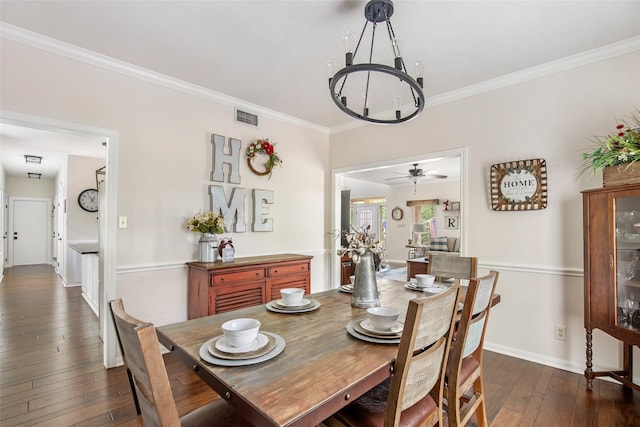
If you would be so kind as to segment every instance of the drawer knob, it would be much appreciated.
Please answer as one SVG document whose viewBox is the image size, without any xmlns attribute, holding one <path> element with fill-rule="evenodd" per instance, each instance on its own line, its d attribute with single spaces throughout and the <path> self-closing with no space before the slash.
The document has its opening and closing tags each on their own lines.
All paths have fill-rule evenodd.
<svg viewBox="0 0 640 427">
<path fill-rule="evenodd" d="M 276 270 L 275 268 L 274 273 L 276 273 L 277 275 L 278 271 L 277 268 Z"/>
<path fill-rule="evenodd" d="M 228 400 L 231 399 L 231 394 L 228 390 L 225 394 L 224 398 Z"/>
<path fill-rule="evenodd" d="M 351 397 L 349 393 L 347 393 L 344 398 L 346 402 L 347 401 L 350 400 L 350 396 Z"/>
<path fill-rule="evenodd" d="M 199 366 L 197 365 L 193 365 L 193 367 L 192 368 L 194 372 L 200 371 L 199 370 Z"/>
</svg>

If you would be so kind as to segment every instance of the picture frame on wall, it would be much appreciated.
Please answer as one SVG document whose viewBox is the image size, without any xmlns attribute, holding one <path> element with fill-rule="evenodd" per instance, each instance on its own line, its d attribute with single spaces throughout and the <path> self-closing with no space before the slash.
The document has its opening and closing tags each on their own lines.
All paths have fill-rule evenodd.
<svg viewBox="0 0 640 427">
<path fill-rule="evenodd" d="M 528 159 L 495 164 L 491 166 L 490 178 L 491 196 L 491 206 L 494 211 L 516 211 L 545 209 L 547 205 L 547 193 L 548 187 L 546 161 L 542 159 Z"/>
<path fill-rule="evenodd" d="M 445 216 L 445 229 L 456 230 L 458 229 L 459 217 L 457 216 Z"/>
</svg>

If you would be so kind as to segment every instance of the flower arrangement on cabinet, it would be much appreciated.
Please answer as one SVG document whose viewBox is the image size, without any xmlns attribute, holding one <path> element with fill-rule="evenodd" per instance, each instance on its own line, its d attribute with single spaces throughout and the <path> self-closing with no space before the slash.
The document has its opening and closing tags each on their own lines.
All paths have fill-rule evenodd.
<svg viewBox="0 0 640 427">
<path fill-rule="evenodd" d="M 369 225 L 361 231 L 343 232 L 348 245 L 346 248 L 342 247 L 338 249 L 337 254 L 340 256 L 347 254 L 351 257 L 352 261 L 356 264 L 360 263 L 361 258 L 368 250 L 375 254 L 379 254 L 382 259 L 384 251 L 380 241 L 375 239 L 375 237 L 371 230 L 371 226 Z"/>
<path fill-rule="evenodd" d="M 606 167 L 634 163 L 640 159 L 640 110 L 636 110 L 630 117 L 630 123 L 624 120 L 620 120 L 612 133 L 605 137 L 598 136 L 593 139 L 594 147 L 592 151 L 587 153 L 582 153 L 582 164 L 579 170 L 580 174 L 591 169 L 595 172 Z"/>
<path fill-rule="evenodd" d="M 258 139 L 257 141 L 250 143 L 246 150 L 246 156 L 248 165 L 252 172 L 258 175 L 268 175 L 270 179 L 274 167 L 282 164 L 282 160 L 275 150 L 276 143 L 271 143 L 268 138 L 263 139 Z M 267 162 L 263 163 L 265 171 L 261 172 L 255 169 L 252 164 L 253 159 L 259 154 L 268 156 Z"/>
<path fill-rule="evenodd" d="M 218 234 L 224 233 L 225 222 L 223 217 L 211 211 L 199 213 L 187 221 L 187 227 L 190 231 L 203 233 Z"/>
</svg>

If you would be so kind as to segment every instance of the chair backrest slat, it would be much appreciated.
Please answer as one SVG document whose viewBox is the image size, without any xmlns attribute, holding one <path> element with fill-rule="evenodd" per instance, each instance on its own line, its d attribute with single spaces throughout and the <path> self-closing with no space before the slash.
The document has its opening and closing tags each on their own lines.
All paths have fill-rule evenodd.
<svg viewBox="0 0 640 427">
<path fill-rule="evenodd" d="M 469 279 L 477 276 L 477 257 L 463 257 L 459 256 L 430 253 L 427 268 L 427 272 L 436 276 L 440 280 L 451 278 L 462 279 Z"/>
<path fill-rule="evenodd" d="M 446 362 L 455 323 L 456 308 L 459 300 L 459 285 L 456 284 L 442 294 L 431 297 L 414 299 L 409 301 L 406 319 L 393 374 L 385 416 L 385 427 L 399 426 L 401 412 L 422 399 L 430 392 L 439 407 L 438 415 L 440 424 L 442 424 L 442 397 Z"/>
<path fill-rule="evenodd" d="M 124 309 L 121 299 L 110 301 L 111 311 L 126 368 L 131 372 L 134 397 L 136 397 L 145 427 L 180 426 L 180 422 L 163 359 L 159 349 L 159 344 L 155 328 L 152 324 L 143 322 L 127 314 Z"/>
</svg>

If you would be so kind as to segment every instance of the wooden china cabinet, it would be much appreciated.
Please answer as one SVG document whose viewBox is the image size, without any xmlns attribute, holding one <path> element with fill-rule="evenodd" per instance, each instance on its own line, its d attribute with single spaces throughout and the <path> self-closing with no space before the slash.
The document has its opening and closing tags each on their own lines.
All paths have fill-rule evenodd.
<svg viewBox="0 0 640 427">
<path fill-rule="evenodd" d="M 633 346 L 640 347 L 640 184 L 635 184 L 584 191 L 583 196 L 584 260 L 584 324 L 586 331 L 586 367 L 585 374 L 588 389 L 592 388 L 593 379 L 600 376 L 608 376 L 635 390 L 640 390 L 640 385 L 633 383 Z M 622 369 L 617 371 L 592 371 L 592 333 L 593 329 L 599 329 L 620 341 L 623 349 Z"/>
</svg>

